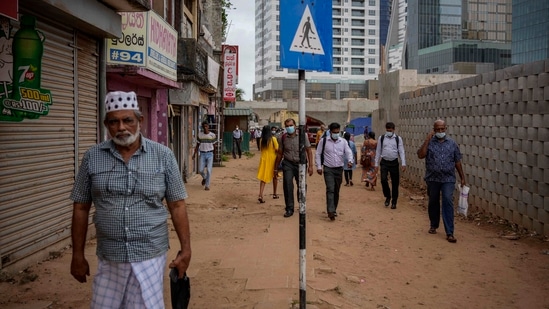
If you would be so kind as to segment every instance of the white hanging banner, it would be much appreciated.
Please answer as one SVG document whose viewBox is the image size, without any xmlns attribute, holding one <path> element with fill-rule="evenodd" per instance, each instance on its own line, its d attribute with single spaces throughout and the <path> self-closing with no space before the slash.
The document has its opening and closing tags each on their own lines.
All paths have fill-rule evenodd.
<svg viewBox="0 0 549 309">
<path fill-rule="evenodd" d="M 238 46 L 224 45 L 223 48 L 223 65 L 224 69 L 223 90 L 223 100 L 227 102 L 232 102 L 236 101 L 236 85 L 238 82 Z"/>
</svg>

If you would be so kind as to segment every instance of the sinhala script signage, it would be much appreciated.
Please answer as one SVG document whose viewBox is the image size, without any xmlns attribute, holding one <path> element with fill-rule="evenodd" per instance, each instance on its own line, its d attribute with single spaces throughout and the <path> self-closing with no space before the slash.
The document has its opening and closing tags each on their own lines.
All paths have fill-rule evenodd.
<svg viewBox="0 0 549 309">
<path fill-rule="evenodd" d="M 142 66 L 158 74 L 166 77 L 174 81 L 177 81 L 177 32 L 159 16 L 153 11 L 146 12 L 123 12 L 119 14 L 122 16 L 122 36 L 118 39 L 114 39 L 108 40 L 107 47 L 107 60 L 108 64 L 117 64 Z"/>
<path fill-rule="evenodd" d="M 223 45 L 222 52 L 224 70 L 223 87 L 223 100 L 227 102 L 236 102 L 236 87 L 238 75 L 238 46 L 232 45 Z"/>
</svg>

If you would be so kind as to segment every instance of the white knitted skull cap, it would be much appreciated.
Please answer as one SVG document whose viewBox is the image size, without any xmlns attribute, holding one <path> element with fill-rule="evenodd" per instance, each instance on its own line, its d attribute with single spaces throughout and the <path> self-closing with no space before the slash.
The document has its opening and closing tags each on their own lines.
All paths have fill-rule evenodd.
<svg viewBox="0 0 549 309">
<path fill-rule="evenodd" d="M 128 92 L 118 91 L 115 91 L 107 93 L 105 101 L 106 109 L 106 113 L 120 110 L 139 110 L 136 93 L 132 91 Z"/>
</svg>

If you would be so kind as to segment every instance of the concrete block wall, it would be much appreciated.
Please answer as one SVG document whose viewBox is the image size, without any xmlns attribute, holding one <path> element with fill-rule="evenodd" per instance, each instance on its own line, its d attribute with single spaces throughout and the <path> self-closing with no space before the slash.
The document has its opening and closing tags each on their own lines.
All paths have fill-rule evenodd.
<svg viewBox="0 0 549 309">
<path fill-rule="evenodd" d="M 463 157 L 462 161 L 467 183 L 471 188 L 469 202 L 471 209 L 479 208 L 493 215 L 500 217 L 539 234 L 549 235 L 549 59 L 512 67 L 450 82 L 435 85 L 400 94 L 399 100 L 397 132 L 403 137 L 406 147 L 407 163 L 408 167 L 403 176 L 413 182 L 424 184 L 425 161 L 417 158 L 416 152 L 433 126 L 434 121 L 440 118 L 446 121 L 448 127 L 447 134 L 459 144 Z"/>
</svg>

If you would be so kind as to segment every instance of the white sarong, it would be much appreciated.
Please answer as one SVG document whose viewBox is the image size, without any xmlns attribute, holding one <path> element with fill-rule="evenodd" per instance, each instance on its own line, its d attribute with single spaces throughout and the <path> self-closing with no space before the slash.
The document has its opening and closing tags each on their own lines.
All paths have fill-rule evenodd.
<svg viewBox="0 0 549 309">
<path fill-rule="evenodd" d="M 123 309 L 164 309 L 163 290 L 163 280 L 165 269 L 167 253 L 158 257 L 141 262 L 129 263 L 119 263 L 111 262 L 99 259 L 98 264 L 98 270 L 93 283 L 93 293 L 91 305 L 92 309 L 118 308 Z"/>
</svg>

